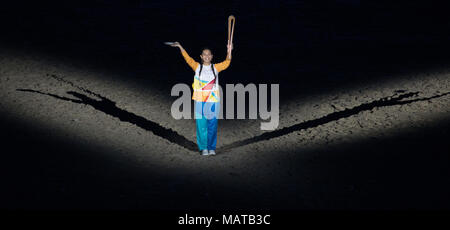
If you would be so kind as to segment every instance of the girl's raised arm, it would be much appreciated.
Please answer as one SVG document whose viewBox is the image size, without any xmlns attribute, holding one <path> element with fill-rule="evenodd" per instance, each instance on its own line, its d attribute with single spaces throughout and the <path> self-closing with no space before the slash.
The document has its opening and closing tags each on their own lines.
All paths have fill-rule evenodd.
<svg viewBox="0 0 450 230">
<path fill-rule="evenodd" d="M 199 64 L 200 63 L 196 62 L 193 58 L 192 59 L 180 44 L 179 42 L 176 42 L 170 46 L 175 47 L 179 47 L 182 54 L 187 64 L 195 71 L 197 68 Z"/>
<path fill-rule="evenodd" d="M 219 72 L 228 68 L 230 64 L 231 60 L 231 52 L 233 48 L 232 43 L 228 42 L 227 47 L 227 56 L 225 61 L 215 64 L 216 69 L 219 71 Z"/>
</svg>

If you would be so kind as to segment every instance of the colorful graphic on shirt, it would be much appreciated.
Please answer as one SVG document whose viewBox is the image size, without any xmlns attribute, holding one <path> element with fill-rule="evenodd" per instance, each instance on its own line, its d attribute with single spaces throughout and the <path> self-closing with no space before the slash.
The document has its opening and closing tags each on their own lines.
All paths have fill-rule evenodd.
<svg viewBox="0 0 450 230">
<path fill-rule="evenodd" d="M 218 83 L 215 77 L 210 76 L 211 81 L 200 80 L 197 74 L 200 67 L 200 64 L 190 57 L 185 50 L 181 51 L 184 58 L 188 64 L 196 73 L 192 87 L 194 90 L 192 97 L 192 99 L 196 101 L 207 102 L 219 102 L 220 98 L 220 95 L 218 87 L 214 90 L 214 85 Z M 213 64 L 217 77 L 219 72 L 226 69 L 230 65 L 231 59 L 227 59 L 224 61 L 219 63 Z"/>
</svg>

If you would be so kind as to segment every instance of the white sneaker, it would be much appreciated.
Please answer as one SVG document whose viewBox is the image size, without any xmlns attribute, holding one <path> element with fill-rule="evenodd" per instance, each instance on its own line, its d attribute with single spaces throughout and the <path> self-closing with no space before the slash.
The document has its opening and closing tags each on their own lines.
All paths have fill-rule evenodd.
<svg viewBox="0 0 450 230">
<path fill-rule="evenodd" d="M 209 155 L 216 155 L 216 152 L 213 150 L 209 150 Z"/>
<path fill-rule="evenodd" d="M 208 150 L 204 149 L 204 151 L 203 149 L 201 155 L 205 156 L 208 155 Z"/>
</svg>

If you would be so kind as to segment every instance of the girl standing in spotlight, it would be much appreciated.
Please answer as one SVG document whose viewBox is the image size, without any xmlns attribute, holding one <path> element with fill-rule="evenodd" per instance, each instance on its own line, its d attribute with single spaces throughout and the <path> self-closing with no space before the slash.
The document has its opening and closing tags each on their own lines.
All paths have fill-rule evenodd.
<svg viewBox="0 0 450 230">
<path fill-rule="evenodd" d="M 222 62 L 214 64 L 211 62 L 213 57 L 211 50 L 208 48 L 203 48 L 200 56 L 201 60 L 201 64 L 191 58 L 179 42 L 175 42 L 170 46 L 180 48 L 181 53 L 188 65 L 195 71 L 193 87 L 194 91 L 192 98 L 195 102 L 195 109 L 196 129 L 197 143 L 202 155 L 215 155 L 217 136 L 217 119 L 219 114 L 220 104 L 220 98 L 218 78 L 218 74 L 229 67 L 231 60 L 231 52 L 233 48 L 232 43 L 228 40 L 227 49 L 227 58 Z"/>
</svg>

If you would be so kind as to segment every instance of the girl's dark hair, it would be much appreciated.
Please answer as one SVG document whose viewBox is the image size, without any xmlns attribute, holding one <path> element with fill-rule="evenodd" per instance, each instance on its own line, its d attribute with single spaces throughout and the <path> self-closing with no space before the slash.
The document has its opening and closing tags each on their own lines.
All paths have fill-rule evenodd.
<svg viewBox="0 0 450 230">
<path fill-rule="evenodd" d="M 212 50 L 208 47 L 203 47 L 201 50 L 201 54 L 202 54 L 204 50 L 210 50 L 212 54 Z"/>
</svg>

